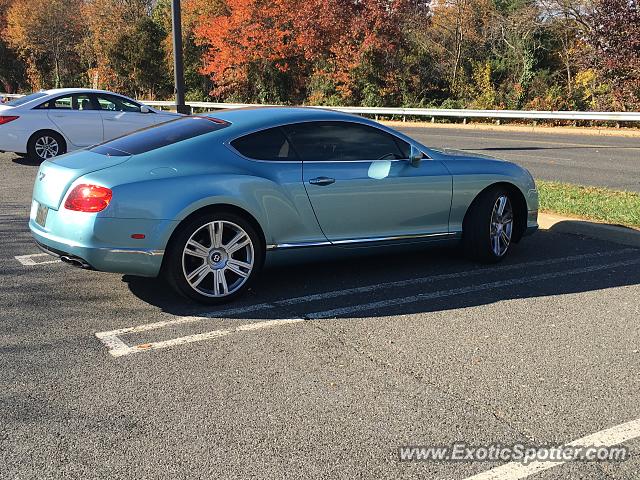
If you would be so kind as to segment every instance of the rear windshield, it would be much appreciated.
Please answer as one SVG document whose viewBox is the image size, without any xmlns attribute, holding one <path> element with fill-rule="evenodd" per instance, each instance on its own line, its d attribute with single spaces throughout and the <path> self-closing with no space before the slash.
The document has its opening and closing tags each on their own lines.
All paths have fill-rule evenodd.
<svg viewBox="0 0 640 480">
<path fill-rule="evenodd" d="M 230 123 L 211 117 L 184 117 L 138 131 L 103 143 L 90 148 L 90 151 L 105 155 L 116 156 L 122 156 L 135 155 L 147 152 L 221 129 L 226 127 Z"/>
<path fill-rule="evenodd" d="M 22 97 L 16 98 L 8 102 L 4 103 L 4 105 L 13 106 L 19 106 L 27 103 L 33 100 L 43 97 L 47 96 L 48 94 L 44 92 L 36 92 Z"/>
</svg>

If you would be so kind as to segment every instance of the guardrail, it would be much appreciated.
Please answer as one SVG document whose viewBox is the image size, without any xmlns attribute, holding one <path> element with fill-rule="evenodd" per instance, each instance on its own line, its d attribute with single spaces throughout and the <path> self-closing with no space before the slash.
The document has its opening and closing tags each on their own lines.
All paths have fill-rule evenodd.
<svg viewBox="0 0 640 480">
<path fill-rule="evenodd" d="M 340 107 L 310 106 L 314 108 L 324 108 L 342 112 L 358 114 L 396 116 L 415 116 L 455 118 L 521 119 L 538 120 L 567 120 L 633 122 L 640 121 L 640 112 L 592 112 L 570 111 L 534 111 L 512 110 L 483 110 L 461 109 L 411 108 L 375 107 Z M 186 102 L 190 107 L 214 110 L 245 107 L 260 106 L 255 104 L 240 104 L 205 102 Z M 145 101 L 149 106 L 166 107 L 173 107 L 175 103 L 168 101 Z"/>
<path fill-rule="evenodd" d="M 640 112 L 548 111 L 502 110 L 443 109 L 431 108 L 403 108 L 381 107 L 340 107 L 312 106 L 312 108 L 324 108 L 347 113 L 388 116 L 399 116 L 403 117 L 414 116 L 437 118 L 460 118 L 465 120 L 471 118 L 497 119 L 544 120 L 602 121 L 618 122 L 640 122 Z M 198 102 L 185 102 L 192 108 L 207 110 L 215 110 L 246 107 L 265 106 L 255 104 Z M 169 108 L 174 107 L 175 103 L 171 101 L 140 101 L 151 106 Z M 0 93 L 0 97 L 16 98 L 22 95 Z"/>
</svg>

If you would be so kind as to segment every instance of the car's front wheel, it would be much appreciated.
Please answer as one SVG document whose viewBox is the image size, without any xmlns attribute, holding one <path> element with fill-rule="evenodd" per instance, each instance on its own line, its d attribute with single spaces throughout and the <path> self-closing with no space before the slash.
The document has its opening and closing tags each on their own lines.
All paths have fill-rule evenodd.
<svg viewBox="0 0 640 480">
<path fill-rule="evenodd" d="M 35 161 L 43 161 L 66 153 L 66 147 L 65 142 L 61 135 L 52 131 L 42 131 L 34 134 L 29 140 L 27 147 L 27 151 L 29 158 Z"/>
<path fill-rule="evenodd" d="M 233 213 L 222 212 L 218 213 L 200 215 L 190 221 L 179 231 L 169 247 L 165 261 L 165 275 L 172 286 L 180 293 L 201 303 L 214 304 L 224 303 L 233 299 L 247 289 L 262 265 L 264 253 L 262 244 L 257 233 L 251 224 L 242 217 Z"/>
<path fill-rule="evenodd" d="M 514 229 L 514 215 L 513 204 L 510 194 L 505 188 L 495 187 L 481 193 L 471 206 L 465 218 L 463 226 L 463 246 L 467 255 L 473 259 L 486 263 L 495 263 L 505 257 L 511 247 Z"/>
</svg>

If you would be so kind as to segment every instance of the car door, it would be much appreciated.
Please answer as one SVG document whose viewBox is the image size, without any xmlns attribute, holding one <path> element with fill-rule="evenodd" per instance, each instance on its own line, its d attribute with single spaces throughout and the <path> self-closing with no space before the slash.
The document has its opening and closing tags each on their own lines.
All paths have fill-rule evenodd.
<svg viewBox="0 0 640 480">
<path fill-rule="evenodd" d="M 408 159 L 411 147 L 407 142 L 378 128 L 354 122 L 333 121 L 329 122 L 308 122 L 289 125 L 283 128 L 293 147 L 303 161 L 303 181 L 318 222 L 328 240 L 332 242 L 391 240 L 443 234 L 447 234 L 452 192 L 452 182 L 450 174 L 440 162 L 425 158 L 414 167 Z"/>
<path fill-rule="evenodd" d="M 105 140 L 109 140 L 158 123 L 170 120 L 158 118 L 160 115 L 150 110 L 146 113 L 143 113 L 142 105 L 120 96 L 108 94 L 98 94 L 96 95 L 104 125 L 104 130 Z"/>
<path fill-rule="evenodd" d="M 103 141 L 103 124 L 100 112 L 97 108 L 91 94 L 79 93 L 55 97 L 36 108 L 46 110 L 46 114 L 51 121 L 67 139 L 76 147 L 87 147 Z"/>
</svg>

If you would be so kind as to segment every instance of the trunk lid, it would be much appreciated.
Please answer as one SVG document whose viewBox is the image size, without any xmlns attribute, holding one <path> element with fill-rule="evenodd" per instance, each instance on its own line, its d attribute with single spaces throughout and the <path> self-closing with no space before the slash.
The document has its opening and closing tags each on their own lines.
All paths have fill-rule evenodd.
<svg viewBox="0 0 640 480">
<path fill-rule="evenodd" d="M 70 185 L 81 176 L 120 164 L 128 160 L 131 156 L 109 156 L 83 150 L 48 161 L 42 163 L 36 176 L 33 193 L 33 199 L 50 208 L 57 210 Z"/>
</svg>

